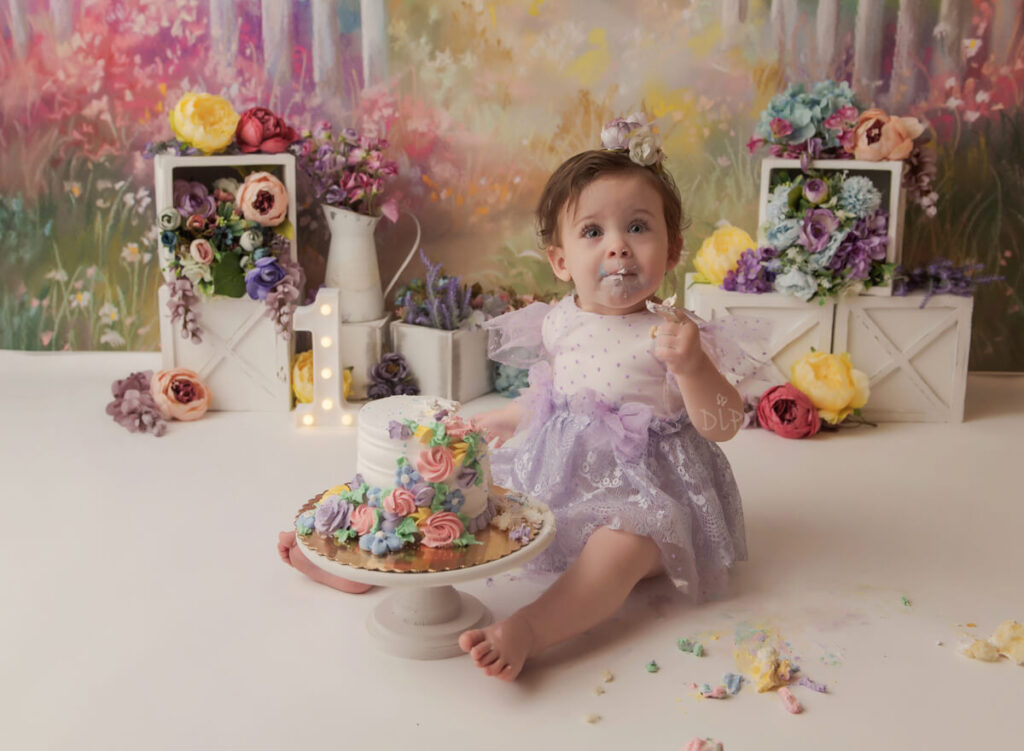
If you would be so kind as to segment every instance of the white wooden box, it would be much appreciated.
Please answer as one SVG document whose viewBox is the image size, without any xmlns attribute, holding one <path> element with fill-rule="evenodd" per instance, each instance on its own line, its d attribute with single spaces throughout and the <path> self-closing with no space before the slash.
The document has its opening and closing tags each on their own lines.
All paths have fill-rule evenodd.
<svg viewBox="0 0 1024 751">
<path fill-rule="evenodd" d="M 861 414 L 867 419 L 877 421 L 938 422 L 961 422 L 963 418 L 973 304 L 973 298 L 945 295 L 933 296 L 924 308 L 919 307 L 925 295 L 921 293 L 903 297 L 882 298 L 862 296 L 844 298 L 838 303 L 833 349 L 837 353 L 848 351 L 854 366 L 869 376 L 871 395 Z"/>
<path fill-rule="evenodd" d="M 897 264 L 901 262 L 906 196 L 902 185 L 903 161 L 885 161 L 875 162 L 856 160 L 828 160 L 811 160 L 809 169 L 821 171 L 848 171 L 851 175 L 862 175 L 868 177 L 882 194 L 882 206 L 888 208 L 888 235 L 887 262 Z M 766 158 L 762 160 L 758 220 L 758 244 L 764 244 L 767 204 L 772 188 L 772 174 L 784 170 L 800 170 L 800 159 Z M 891 296 L 891 282 L 884 285 L 879 285 L 866 290 L 863 294 L 877 296 Z"/>
<path fill-rule="evenodd" d="M 346 368 L 352 367 L 352 381 L 351 390 L 348 401 L 367 399 L 367 390 L 370 384 L 369 370 L 380 361 L 383 355 L 388 349 L 388 324 L 391 317 L 389 313 L 384 317 L 376 320 L 363 322 L 343 322 L 340 326 L 339 336 L 342 364 Z"/>
<path fill-rule="evenodd" d="M 777 293 L 751 294 L 727 291 L 710 284 L 693 283 L 694 274 L 686 274 L 684 306 L 706 320 L 711 321 L 727 316 L 755 318 L 768 322 L 771 326 L 766 358 L 772 365 L 755 380 L 748 378 L 735 385 L 744 396 L 759 395 L 767 386 L 789 383 L 791 365 L 814 348 L 818 351 L 831 352 L 835 303 L 831 301 L 820 304 Z"/>
<path fill-rule="evenodd" d="M 489 392 L 492 388 L 490 363 L 487 356 L 488 332 L 484 329 L 448 331 L 396 321 L 391 323 L 391 337 L 394 350 L 402 354 L 408 363 L 422 394 L 465 402 Z"/>
<path fill-rule="evenodd" d="M 293 341 L 278 334 L 272 321 L 266 317 L 264 303 L 245 298 L 215 297 L 201 300 L 195 305 L 202 341 L 197 344 L 181 336 L 180 320 L 172 325 L 167 305 L 170 291 L 163 285 L 158 292 L 161 338 L 162 368 L 182 367 L 194 370 L 209 388 L 211 395 L 210 409 L 226 411 L 287 411 L 291 408 L 290 369 Z"/>
</svg>

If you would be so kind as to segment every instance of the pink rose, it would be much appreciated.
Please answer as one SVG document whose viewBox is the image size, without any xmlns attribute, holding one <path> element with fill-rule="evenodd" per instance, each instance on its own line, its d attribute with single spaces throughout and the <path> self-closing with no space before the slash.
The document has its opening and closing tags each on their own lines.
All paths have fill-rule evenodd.
<svg viewBox="0 0 1024 751">
<path fill-rule="evenodd" d="M 213 261 L 214 255 L 214 250 L 209 241 L 203 238 L 199 238 L 192 241 L 190 245 L 190 253 L 194 260 L 203 264 L 208 265 Z"/>
<path fill-rule="evenodd" d="M 423 535 L 422 545 L 434 548 L 449 547 L 463 534 L 465 527 L 454 512 L 439 512 L 428 517 L 417 526 Z"/>
<path fill-rule="evenodd" d="M 461 440 L 467 435 L 475 430 L 474 426 L 470 423 L 458 417 L 451 417 L 445 424 L 446 434 L 457 440 Z"/>
<path fill-rule="evenodd" d="M 207 230 L 207 222 L 206 218 L 198 214 L 193 214 L 186 219 L 186 228 L 191 232 L 195 234 L 201 234 Z"/>
<path fill-rule="evenodd" d="M 157 407 L 165 419 L 175 419 L 183 421 L 197 420 L 204 415 L 208 408 L 210 399 L 209 391 L 194 371 L 182 368 L 159 371 L 151 378 L 150 390 Z"/>
<path fill-rule="evenodd" d="M 454 466 L 454 460 L 451 452 L 448 448 L 441 446 L 436 446 L 420 453 L 416 461 L 418 473 L 428 482 L 441 482 L 452 473 Z"/>
<path fill-rule="evenodd" d="M 251 173 L 247 178 L 236 196 L 237 204 L 246 220 L 258 222 L 262 226 L 276 226 L 287 218 L 288 196 L 285 186 L 272 174 L 263 171 Z"/>
<path fill-rule="evenodd" d="M 283 153 L 288 146 L 299 138 L 299 133 L 286 124 L 283 119 L 265 107 L 253 107 L 241 115 L 236 129 L 235 138 L 241 151 L 245 153 L 261 152 L 266 153 Z"/>
<path fill-rule="evenodd" d="M 773 387 L 763 393 L 757 408 L 758 421 L 761 427 L 772 431 L 785 438 L 801 438 L 813 436 L 819 431 L 821 420 L 817 409 L 806 395 L 790 383 Z"/>
<path fill-rule="evenodd" d="M 367 534 L 372 530 L 376 523 L 376 516 L 375 509 L 368 505 L 364 504 L 354 508 L 350 514 L 349 527 L 356 531 L 360 536 Z"/>
<path fill-rule="evenodd" d="M 397 487 L 383 500 L 383 506 L 386 511 L 401 517 L 408 516 L 416 511 L 415 495 L 407 488 Z"/>
</svg>

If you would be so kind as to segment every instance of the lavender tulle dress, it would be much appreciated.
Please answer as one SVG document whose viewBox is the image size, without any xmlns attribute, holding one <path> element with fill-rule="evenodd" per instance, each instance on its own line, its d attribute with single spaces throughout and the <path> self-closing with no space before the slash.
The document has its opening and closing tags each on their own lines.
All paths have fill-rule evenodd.
<svg viewBox="0 0 1024 751">
<path fill-rule="evenodd" d="M 645 311 L 623 316 L 608 316 L 582 311 L 571 294 L 554 305 L 537 303 L 490 320 L 490 358 L 515 367 L 529 367 L 530 388 L 519 398 L 526 414 L 513 439 L 490 453 L 493 481 L 546 503 L 555 515 L 558 529 L 553 544 L 529 565 L 536 571 L 562 571 L 580 554 L 587 539 L 598 527 L 605 526 L 651 537 L 660 548 L 665 570 L 677 588 L 695 602 L 723 593 L 732 564 L 747 557 L 741 500 L 730 466 L 720 448 L 700 435 L 687 416 L 679 389 L 665 365 L 654 357 L 650 329 L 662 321 L 659 315 Z M 702 344 L 709 353 L 716 349 L 716 332 L 701 328 Z"/>
</svg>

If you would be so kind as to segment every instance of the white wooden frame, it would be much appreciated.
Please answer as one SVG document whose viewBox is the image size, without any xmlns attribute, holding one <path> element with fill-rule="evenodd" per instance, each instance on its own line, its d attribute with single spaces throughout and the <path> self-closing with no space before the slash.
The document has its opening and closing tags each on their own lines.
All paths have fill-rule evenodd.
<svg viewBox="0 0 1024 751">
<path fill-rule="evenodd" d="M 858 160 L 811 160 L 809 169 L 821 171 L 848 171 L 852 173 L 867 173 L 882 193 L 889 214 L 887 262 L 897 264 L 901 262 L 906 196 L 902 184 L 902 176 L 905 165 L 904 161 L 884 161 L 874 162 Z M 762 162 L 758 217 L 758 244 L 765 244 L 766 211 L 770 190 L 772 172 L 783 170 L 801 170 L 800 159 L 764 158 Z M 865 290 L 863 294 L 877 296 L 891 296 L 892 282 Z"/>
</svg>

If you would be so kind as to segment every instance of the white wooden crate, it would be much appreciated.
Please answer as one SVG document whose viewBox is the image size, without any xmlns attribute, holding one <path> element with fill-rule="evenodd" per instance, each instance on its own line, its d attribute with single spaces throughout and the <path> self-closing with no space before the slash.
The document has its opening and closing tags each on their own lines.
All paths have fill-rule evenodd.
<svg viewBox="0 0 1024 751">
<path fill-rule="evenodd" d="M 277 333 L 272 321 L 265 317 L 265 303 L 247 298 L 201 297 L 195 308 L 199 316 L 202 341 L 199 345 L 181 337 L 181 321 L 172 324 L 167 308 L 168 290 L 162 286 L 159 293 L 159 315 L 163 368 L 185 367 L 196 371 L 211 390 L 211 409 L 231 411 L 288 411 L 291 405 L 289 379 L 293 342 Z M 210 187 L 217 178 L 230 177 L 243 182 L 245 173 L 261 170 L 274 174 L 285 186 L 289 196 L 288 219 L 291 225 L 290 258 L 296 260 L 296 185 L 294 156 L 290 154 L 263 154 L 222 156 L 177 156 L 164 154 L 155 157 L 155 214 L 173 206 L 173 180 L 178 179 L 197 180 Z M 161 270 L 165 269 L 169 260 L 167 249 L 161 243 L 158 253 Z M 173 278 L 171 273 L 164 272 L 165 279 Z"/>
<path fill-rule="evenodd" d="M 383 355 L 388 349 L 388 326 L 391 316 L 388 314 L 377 320 L 362 322 L 344 322 L 340 325 L 339 334 L 340 349 L 343 367 L 352 369 L 352 383 L 349 401 L 362 400 L 367 399 L 367 390 L 370 384 L 369 370 L 380 361 Z"/>
<path fill-rule="evenodd" d="M 196 304 L 202 341 L 198 344 L 181 337 L 180 320 L 172 325 L 168 308 L 169 290 L 163 285 L 158 292 L 160 321 L 162 368 L 184 367 L 195 371 L 211 391 L 210 409 L 225 411 L 287 411 L 291 408 L 290 370 L 293 341 L 280 336 L 271 320 L 265 316 L 266 309 L 263 303 L 245 298 L 218 297 L 202 299 Z"/>
<path fill-rule="evenodd" d="M 862 175 L 868 177 L 882 194 L 882 206 L 887 208 L 889 216 L 888 225 L 888 235 L 887 262 L 897 264 L 901 262 L 906 196 L 901 183 L 904 161 L 885 161 L 875 162 L 856 160 L 830 160 L 811 160 L 810 169 L 824 172 L 831 171 L 847 171 L 852 175 Z M 766 221 L 766 211 L 772 185 L 772 173 L 784 170 L 800 170 L 800 159 L 766 158 L 762 160 L 758 220 L 758 244 L 765 244 L 764 229 Z M 863 294 L 877 296 L 891 296 L 891 283 L 867 289 Z"/>
<path fill-rule="evenodd" d="M 484 329 L 448 331 L 396 321 L 391 323 L 391 339 L 395 351 L 401 353 L 408 363 L 422 394 L 465 402 L 492 391 L 491 370 L 487 354 L 488 332 Z"/>
<path fill-rule="evenodd" d="M 915 294 L 905 297 L 882 298 L 865 296 L 853 296 L 842 299 L 837 306 L 833 352 L 849 352 L 854 366 L 869 376 L 871 395 L 862 413 L 866 419 L 877 421 L 940 422 L 961 422 L 963 418 L 973 298 L 944 295 L 932 297 L 924 308 L 919 308 L 924 294 Z"/>
<path fill-rule="evenodd" d="M 805 302 L 797 298 L 777 293 L 751 294 L 727 291 L 713 285 L 693 283 L 694 274 L 686 274 L 684 306 L 709 322 L 727 316 L 755 318 L 768 322 L 772 327 L 766 355 L 773 365 L 755 383 L 747 379 L 736 385 L 743 395 L 762 392 L 766 386 L 789 382 L 791 365 L 814 348 L 818 351 L 831 352 L 835 303 L 831 301 L 825 303 Z"/>
</svg>

